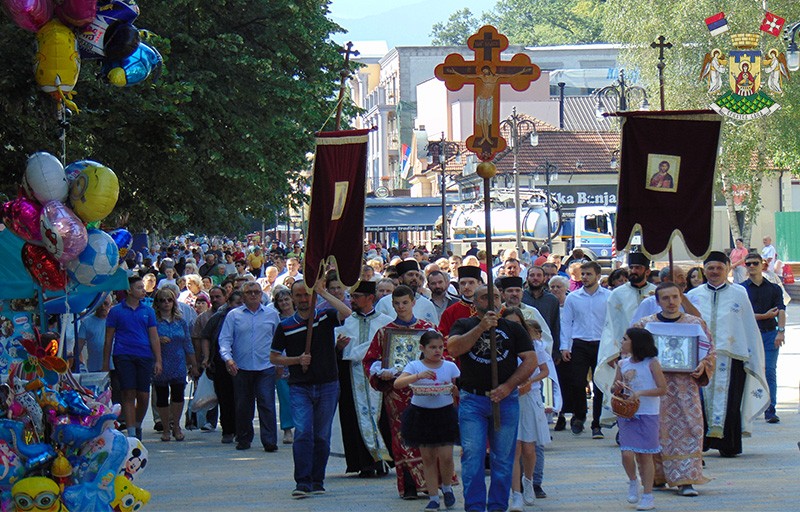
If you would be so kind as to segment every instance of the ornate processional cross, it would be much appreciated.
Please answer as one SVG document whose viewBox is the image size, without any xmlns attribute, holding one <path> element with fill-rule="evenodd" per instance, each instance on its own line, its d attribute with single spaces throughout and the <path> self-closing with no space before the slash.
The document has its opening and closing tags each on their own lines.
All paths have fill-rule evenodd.
<svg viewBox="0 0 800 512">
<path fill-rule="evenodd" d="M 526 54 L 517 54 L 507 61 L 502 61 L 501 54 L 508 46 L 508 39 L 497 31 L 495 27 L 486 25 L 468 39 L 467 46 L 476 53 L 474 60 L 467 61 L 459 54 L 449 54 L 444 62 L 435 68 L 435 76 L 444 82 L 449 91 L 459 91 L 466 83 L 474 86 L 474 133 L 466 141 L 466 147 L 484 161 L 492 160 L 494 155 L 506 149 L 506 141 L 500 134 L 499 122 L 500 84 L 508 84 L 518 91 L 526 90 L 541 74 L 540 68 L 531 62 Z"/>
</svg>

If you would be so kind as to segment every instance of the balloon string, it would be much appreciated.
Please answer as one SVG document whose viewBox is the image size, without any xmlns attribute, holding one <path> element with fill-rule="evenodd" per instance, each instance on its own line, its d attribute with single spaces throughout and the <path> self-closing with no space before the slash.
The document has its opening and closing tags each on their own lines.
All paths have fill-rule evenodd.
<svg viewBox="0 0 800 512">
<path fill-rule="evenodd" d="M 61 155 L 62 165 L 66 166 L 66 134 L 69 127 L 69 111 L 66 107 L 65 99 L 59 100 L 57 111 L 57 117 L 59 125 L 59 139 L 61 143 Z"/>
</svg>

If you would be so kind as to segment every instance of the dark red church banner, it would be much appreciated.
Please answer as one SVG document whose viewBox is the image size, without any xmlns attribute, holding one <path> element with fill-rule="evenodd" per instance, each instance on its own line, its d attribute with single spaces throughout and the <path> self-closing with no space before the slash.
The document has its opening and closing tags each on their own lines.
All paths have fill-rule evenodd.
<svg viewBox="0 0 800 512">
<path fill-rule="evenodd" d="M 320 272 L 320 266 L 331 256 L 335 258 L 341 283 L 350 287 L 358 281 L 361 268 L 364 232 L 365 190 L 368 130 L 349 130 L 317 133 L 307 233 L 305 261 L 303 273 L 307 286 L 312 289 Z"/>
<path fill-rule="evenodd" d="M 651 257 L 659 256 L 667 251 L 674 236 L 681 235 L 689 252 L 695 257 L 702 259 L 710 250 L 713 207 L 714 177 L 718 152 L 722 118 L 712 111 L 659 111 L 620 113 L 623 118 L 622 133 L 621 164 L 618 189 L 618 204 L 616 224 L 616 247 L 627 247 L 633 234 L 641 231 L 642 239 L 641 251 Z"/>
</svg>

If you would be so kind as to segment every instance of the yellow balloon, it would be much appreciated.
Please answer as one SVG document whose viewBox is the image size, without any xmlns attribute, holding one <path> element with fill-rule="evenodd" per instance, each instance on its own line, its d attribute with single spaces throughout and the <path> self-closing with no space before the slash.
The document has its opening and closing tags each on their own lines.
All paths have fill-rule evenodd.
<svg viewBox="0 0 800 512">
<path fill-rule="evenodd" d="M 74 212 L 81 220 L 88 223 L 102 220 L 111 213 L 118 199 L 119 193 L 119 185 L 118 178 L 112 170 L 104 166 L 87 166 L 70 185 L 70 201 Z"/>
<path fill-rule="evenodd" d="M 65 101 L 70 108 L 78 109 L 71 100 L 80 72 L 80 60 L 76 37 L 73 31 L 56 19 L 53 19 L 43 26 L 36 35 L 37 43 L 34 66 L 35 79 L 41 90 L 50 94 L 57 99 Z"/>
</svg>

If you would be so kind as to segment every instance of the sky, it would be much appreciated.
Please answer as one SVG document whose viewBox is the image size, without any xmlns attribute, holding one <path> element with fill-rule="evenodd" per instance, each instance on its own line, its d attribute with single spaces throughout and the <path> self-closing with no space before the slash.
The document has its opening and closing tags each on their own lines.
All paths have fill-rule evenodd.
<svg viewBox="0 0 800 512">
<path fill-rule="evenodd" d="M 477 16 L 493 7 L 496 0 L 393 0 L 389 2 L 382 2 L 374 0 L 332 0 L 330 6 L 331 18 L 349 32 L 335 35 L 334 40 L 341 41 L 386 40 L 390 49 L 394 46 L 417 46 L 430 44 L 430 32 L 433 24 L 446 21 L 452 13 L 467 6 Z"/>
</svg>

